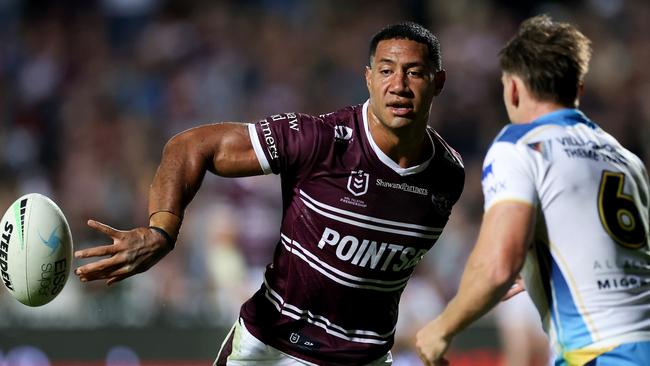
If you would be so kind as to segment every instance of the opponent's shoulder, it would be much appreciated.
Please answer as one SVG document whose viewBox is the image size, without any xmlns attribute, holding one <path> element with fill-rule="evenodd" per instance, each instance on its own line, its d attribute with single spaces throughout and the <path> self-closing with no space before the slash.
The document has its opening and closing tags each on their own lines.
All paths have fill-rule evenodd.
<svg viewBox="0 0 650 366">
<path fill-rule="evenodd" d="M 514 131 L 510 130 L 506 131 L 506 138 L 497 136 L 485 154 L 483 162 L 483 176 L 485 177 L 487 173 L 492 171 L 492 166 L 500 166 L 506 170 L 531 166 L 535 162 L 534 155 L 535 151 L 546 154 L 549 146 L 544 141 L 527 143 L 528 139 L 522 137 L 532 130 L 521 131 L 524 128 L 515 128 Z M 516 134 L 521 134 L 521 136 L 513 137 Z M 527 125 L 514 125 L 516 127 Z"/>
<path fill-rule="evenodd" d="M 554 125 L 540 125 L 532 123 L 528 123 L 526 124 L 509 124 L 503 127 L 499 134 L 494 138 L 493 144 L 502 143 L 516 144 L 520 142 L 527 136 L 534 132 L 538 132 L 541 130 L 552 129 L 558 127 Z"/>
</svg>

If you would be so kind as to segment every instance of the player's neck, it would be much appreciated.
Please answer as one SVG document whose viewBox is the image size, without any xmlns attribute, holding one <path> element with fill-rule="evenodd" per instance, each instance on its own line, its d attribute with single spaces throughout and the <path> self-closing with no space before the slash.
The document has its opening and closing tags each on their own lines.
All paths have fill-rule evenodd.
<svg viewBox="0 0 650 366">
<path fill-rule="evenodd" d="M 370 117 L 368 128 L 372 138 L 376 144 L 387 156 L 401 167 L 406 168 L 418 165 L 427 160 L 432 155 L 432 147 L 426 131 L 426 123 L 421 126 L 417 125 L 401 128 L 399 130 L 391 129 Z"/>
<path fill-rule="evenodd" d="M 519 106 L 514 114 L 511 118 L 512 123 L 521 124 L 530 123 L 545 115 L 561 109 L 573 108 L 552 102 L 529 100 L 528 101 Z"/>
</svg>

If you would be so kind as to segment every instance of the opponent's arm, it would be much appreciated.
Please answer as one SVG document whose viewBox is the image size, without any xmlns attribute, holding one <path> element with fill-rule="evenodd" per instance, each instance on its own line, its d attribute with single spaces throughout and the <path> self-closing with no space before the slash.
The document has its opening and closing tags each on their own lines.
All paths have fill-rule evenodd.
<svg viewBox="0 0 650 366">
<path fill-rule="evenodd" d="M 198 190 L 207 171 L 226 177 L 247 176 L 262 174 L 262 170 L 253 149 L 246 125 L 234 123 L 220 123 L 197 127 L 178 134 L 168 141 L 164 148 L 161 161 L 150 188 L 149 201 L 150 227 L 141 227 L 126 231 L 116 230 L 109 226 L 93 220 L 88 221 L 89 226 L 109 236 L 112 240 L 112 244 L 76 251 L 75 258 L 107 257 L 77 268 L 75 272 L 82 282 L 105 279 L 109 285 L 138 273 L 146 271 L 172 250 L 181 224 L 184 210 Z"/>
<path fill-rule="evenodd" d="M 502 202 L 494 205 L 485 214 L 477 242 L 469 258 L 462 276 L 458 293 L 449 303 L 443 313 L 420 330 L 416 336 L 416 349 L 425 365 L 444 365 L 448 363 L 443 357 L 453 337 L 496 305 L 505 295 L 517 277 L 524 263 L 528 244 L 531 240 L 534 224 L 534 208 L 529 204 L 517 202 Z"/>
</svg>

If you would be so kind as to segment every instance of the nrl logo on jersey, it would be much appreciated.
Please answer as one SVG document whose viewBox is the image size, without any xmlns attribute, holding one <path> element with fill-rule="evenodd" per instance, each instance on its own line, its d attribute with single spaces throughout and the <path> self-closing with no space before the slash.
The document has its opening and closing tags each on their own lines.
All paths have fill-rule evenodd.
<svg viewBox="0 0 650 366">
<path fill-rule="evenodd" d="M 364 172 L 362 169 L 357 171 L 351 171 L 348 181 L 347 188 L 349 192 L 356 196 L 361 196 L 367 193 L 369 180 L 369 174 Z"/>
</svg>

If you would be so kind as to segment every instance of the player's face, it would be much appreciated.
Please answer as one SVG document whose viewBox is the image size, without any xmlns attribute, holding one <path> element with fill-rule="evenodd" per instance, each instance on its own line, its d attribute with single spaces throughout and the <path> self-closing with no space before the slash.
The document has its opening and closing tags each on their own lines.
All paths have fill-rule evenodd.
<svg viewBox="0 0 650 366">
<path fill-rule="evenodd" d="M 429 60 L 427 46 L 411 40 L 401 39 L 390 39 L 379 42 L 370 66 L 366 68 L 365 76 L 370 97 L 370 114 L 386 127 L 396 129 L 414 124 L 426 125 L 433 97 L 441 92 L 445 76 L 444 71 L 435 72 Z"/>
</svg>

